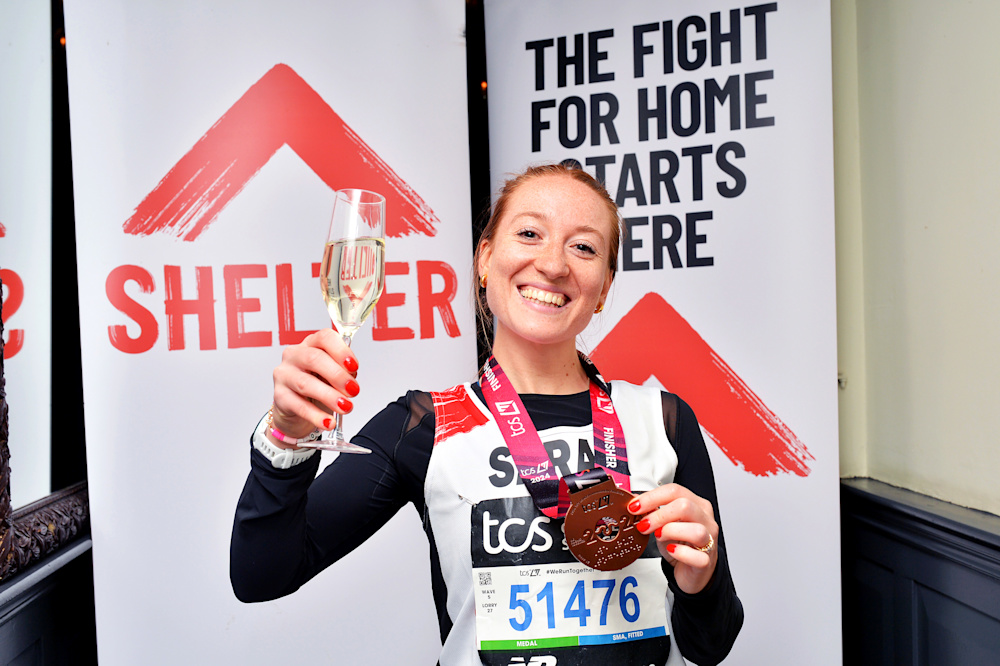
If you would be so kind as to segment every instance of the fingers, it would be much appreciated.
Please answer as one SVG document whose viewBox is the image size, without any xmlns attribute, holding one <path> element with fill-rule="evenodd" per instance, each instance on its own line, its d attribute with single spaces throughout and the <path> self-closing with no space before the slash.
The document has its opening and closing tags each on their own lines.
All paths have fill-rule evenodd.
<svg viewBox="0 0 1000 666">
<path fill-rule="evenodd" d="M 292 436 L 301 431 L 309 432 L 314 428 L 331 429 L 333 425 L 332 413 L 348 414 L 353 408 L 352 399 L 360 393 L 360 387 L 356 379 L 358 368 L 357 359 L 338 334 L 328 328 L 307 336 L 302 343 L 284 348 L 280 365 L 273 372 L 275 411 L 273 415 L 275 426 Z"/>
<path fill-rule="evenodd" d="M 664 557 L 678 561 L 696 568 L 708 567 L 713 562 L 715 547 L 715 538 L 704 525 L 693 523 L 669 523 L 653 532 L 659 548 Z"/>
<path fill-rule="evenodd" d="M 718 528 L 711 503 L 677 484 L 668 484 L 638 496 L 629 506 L 629 511 L 637 515 L 646 514 L 636 527 L 641 533 L 653 535 L 661 552 L 667 560 L 681 562 L 696 568 L 708 567 L 716 559 L 714 543 L 718 535 Z M 711 543 L 712 549 L 700 550 Z"/>
<path fill-rule="evenodd" d="M 286 347 L 282 356 L 282 363 L 287 362 L 313 373 L 333 386 L 339 381 L 346 381 L 346 374 L 356 379 L 358 368 L 358 362 L 352 350 L 346 345 L 338 334 L 331 329 L 325 329 L 309 335 L 299 344 Z"/>
<path fill-rule="evenodd" d="M 671 504 L 677 501 L 681 502 L 675 506 L 675 510 L 681 512 L 690 510 L 696 507 L 709 516 L 714 520 L 714 509 L 709 501 L 695 494 L 683 486 L 676 484 L 666 484 L 648 492 L 638 495 L 633 503 L 629 505 L 629 510 L 634 514 L 643 514 Z"/>
</svg>

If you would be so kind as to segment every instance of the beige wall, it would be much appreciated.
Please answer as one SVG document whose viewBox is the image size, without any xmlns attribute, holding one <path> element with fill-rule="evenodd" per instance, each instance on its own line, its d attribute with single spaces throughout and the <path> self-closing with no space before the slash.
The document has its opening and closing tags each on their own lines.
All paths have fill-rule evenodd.
<svg viewBox="0 0 1000 666">
<path fill-rule="evenodd" d="M 841 391 L 841 475 L 867 476 L 959 504 L 1000 514 L 1000 417 L 998 381 L 1000 374 L 1000 4 L 994 0 L 833 0 L 835 140 L 837 210 L 838 326 L 840 370 L 847 383 Z"/>
</svg>

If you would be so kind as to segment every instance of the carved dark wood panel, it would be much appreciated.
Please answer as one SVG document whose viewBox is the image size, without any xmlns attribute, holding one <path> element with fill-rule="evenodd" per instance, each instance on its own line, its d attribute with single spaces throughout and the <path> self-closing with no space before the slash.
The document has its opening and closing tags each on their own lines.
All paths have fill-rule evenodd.
<svg viewBox="0 0 1000 666">
<path fill-rule="evenodd" d="M 3 354 L 4 346 L 3 339 L 2 304 L 0 304 L 0 580 L 5 579 L 3 574 L 7 565 L 8 556 L 11 552 L 12 534 L 12 511 L 10 493 L 10 477 L 8 435 L 8 408 L 6 397 Z M 0 281 L 0 292 L 2 292 L 2 281 Z"/>
<path fill-rule="evenodd" d="M 2 581 L 22 571 L 81 536 L 89 533 L 89 502 L 86 482 L 81 482 L 19 509 L 13 513 L 11 548 L 5 559 L 5 569 L 0 577 Z"/>
<path fill-rule="evenodd" d="M 10 482 L 8 411 L 4 376 L 2 335 L 3 331 L 2 318 L 0 318 L 0 582 L 6 581 L 77 538 L 89 533 L 89 503 L 86 482 L 81 482 L 19 509 L 15 513 L 11 507 Z"/>
</svg>

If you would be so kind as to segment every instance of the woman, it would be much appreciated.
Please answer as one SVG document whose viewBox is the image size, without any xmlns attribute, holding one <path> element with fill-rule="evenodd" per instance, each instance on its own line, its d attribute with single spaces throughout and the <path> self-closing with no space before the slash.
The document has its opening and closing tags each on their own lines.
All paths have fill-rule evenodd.
<svg viewBox="0 0 1000 666">
<path fill-rule="evenodd" d="M 550 164 L 529 169 L 504 185 L 475 254 L 480 308 L 495 317 L 494 357 L 479 382 L 438 393 L 411 391 L 370 421 L 354 439 L 374 450 L 372 455 L 342 455 L 315 479 L 319 456 L 290 444 L 330 425 L 329 411 L 347 413 L 358 391 L 356 358 L 332 331 L 321 331 L 286 349 L 274 376 L 274 406 L 254 433 L 251 472 L 239 505 L 233 535 L 231 573 L 235 594 L 246 602 L 286 595 L 368 538 L 404 504 L 412 501 L 423 517 L 430 544 L 435 597 L 443 641 L 440 664 L 676 664 L 684 657 L 700 664 L 715 664 L 727 655 L 742 624 L 742 608 L 733 588 L 720 529 L 714 482 L 705 445 L 691 409 L 674 395 L 617 382 L 607 385 L 576 349 L 576 337 L 603 307 L 616 270 L 621 224 L 616 206 L 599 183 L 581 170 Z M 627 506 L 651 544 L 628 568 L 601 572 L 579 564 L 567 548 L 554 478 L 541 478 L 552 471 L 565 478 L 597 466 L 637 496 Z M 538 465 L 524 464 L 524 440 L 540 455 Z"/>
</svg>

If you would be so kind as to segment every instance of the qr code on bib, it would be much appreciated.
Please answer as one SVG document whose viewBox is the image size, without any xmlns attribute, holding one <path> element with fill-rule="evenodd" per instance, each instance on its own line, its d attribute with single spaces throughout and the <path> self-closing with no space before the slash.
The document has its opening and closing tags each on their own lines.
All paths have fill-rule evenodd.
<svg viewBox="0 0 1000 666">
<path fill-rule="evenodd" d="M 492 581 L 491 572 L 479 572 L 479 585 L 484 586 L 492 585 Z"/>
</svg>

